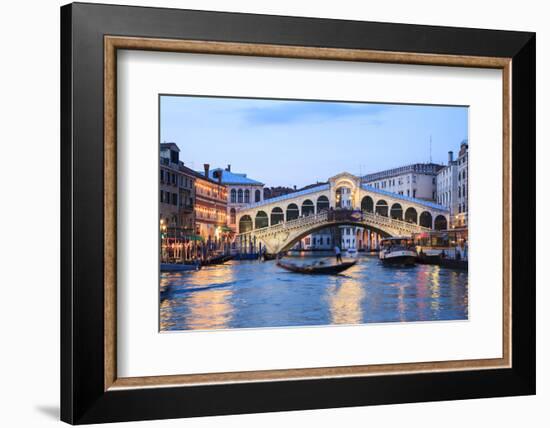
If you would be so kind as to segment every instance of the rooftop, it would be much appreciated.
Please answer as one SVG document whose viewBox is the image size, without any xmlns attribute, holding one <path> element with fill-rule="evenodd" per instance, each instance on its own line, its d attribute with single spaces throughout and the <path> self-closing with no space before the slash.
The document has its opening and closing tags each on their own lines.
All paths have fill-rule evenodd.
<svg viewBox="0 0 550 428">
<path fill-rule="evenodd" d="M 227 185 L 250 185 L 263 186 L 264 184 L 258 181 L 249 178 L 243 173 L 235 173 L 221 168 L 217 168 L 209 171 L 209 178 L 212 180 L 217 181 L 218 179 L 217 173 L 221 172 L 222 176 L 221 180 L 222 184 Z M 204 177 L 204 171 L 196 172 Z"/>
<path fill-rule="evenodd" d="M 432 163 L 416 163 L 386 170 L 364 175 L 362 178 L 363 181 L 368 182 L 384 178 L 388 178 L 396 176 L 407 173 L 413 173 L 428 174 L 433 175 L 437 173 L 443 166 L 438 164 Z"/>
</svg>

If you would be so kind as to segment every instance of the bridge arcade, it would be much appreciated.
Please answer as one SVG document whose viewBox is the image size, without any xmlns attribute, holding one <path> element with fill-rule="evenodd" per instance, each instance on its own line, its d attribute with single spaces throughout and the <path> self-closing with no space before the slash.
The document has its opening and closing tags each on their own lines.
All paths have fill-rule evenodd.
<svg viewBox="0 0 550 428">
<path fill-rule="evenodd" d="M 449 220 L 449 211 L 444 207 L 433 202 L 418 199 L 383 191 L 361 183 L 361 178 L 345 172 L 329 178 L 327 183 L 250 205 L 237 213 L 238 235 L 248 239 L 247 245 L 259 242 L 273 250 L 279 250 L 290 243 L 289 238 L 295 243 L 298 236 L 331 223 L 327 212 L 342 209 L 347 210 L 362 211 L 363 215 L 357 222 L 367 228 L 371 227 L 387 235 L 406 234 L 430 230 L 446 230 Z M 297 228 L 300 231 L 292 234 L 286 233 Z M 266 240 L 267 235 L 271 236 L 271 245 Z M 369 232 L 368 240 L 372 239 Z"/>
</svg>

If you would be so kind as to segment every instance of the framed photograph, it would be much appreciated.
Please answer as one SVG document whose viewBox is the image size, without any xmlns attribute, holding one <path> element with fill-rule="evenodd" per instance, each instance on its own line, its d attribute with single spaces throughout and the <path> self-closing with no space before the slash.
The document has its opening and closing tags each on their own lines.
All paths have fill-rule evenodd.
<svg viewBox="0 0 550 428">
<path fill-rule="evenodd" d="M 532 33 L 76 3 L 61 7 L 61 153 L 62 159 L 61 420 L 75 424 L 535 394 L 535 37 Z"/>
</svg>

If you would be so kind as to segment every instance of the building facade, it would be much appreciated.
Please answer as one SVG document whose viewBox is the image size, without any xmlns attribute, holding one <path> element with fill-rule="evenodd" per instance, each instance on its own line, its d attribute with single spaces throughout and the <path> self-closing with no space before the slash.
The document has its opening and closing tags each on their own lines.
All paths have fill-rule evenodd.
<svg viewBox="0 0 550 428">
<path fill-rule="evenodd" d="M 455 222 L 455 217 L 458 212 L 458 161 L 453 159 L 453 152 L 449 150 L 448 164 L 444 167 L 440 169 L 437 175 L 437 203 L 448 208 L 450 212 L 450 219 L 451 227 Z"/>
<path fill-rule="evenodd" d="M 457 193 L 458 201 L 458 213 L 456 216 L 456 227 L 467 227 L 468 223 L 468 196 L 469 192 L 468 185 L 468 141 L 464 140 L 461 144 L 458 156 L 457 163 L 458 164 L 457 169 L 458 174 L 457 181 L 458 189 Z"/>
<path fill-rule="evenodd" d="M 227 190 L 227 209 L 226 213 L 227 219 L 227 224 L 232 231 L 236 233 L 236 215 L 239 210 L 253 203 L 263 202 L 264 198 L 264 184 L 260 182 L 247 177 L 245 173 L 236 173 L 231 171 L 231 165 L 228 165 L 225 169 L 217 168 L 209 171 L 209 175 L 210 179 L 223 184 Z"/>
<path fill-rule="evenodd" d="M 195 175 L 193 171 L 184 166 L 183 162 L 179 160 L 180 148 L 174 143 L 163 143 L 160 148 L 159 183 L 159 210 L 161 223 L 167 228 L 172 228 L 179 232 L 180 236 L 193 233 L 194 229 L 194 209 L 195 187 Z"/>
<path fill-rule="evenodd" d="M 186 167 L 180 159 L 180 148 L 174 143 L 162 143 L 160 147 L 159 166 L 159 215 L 161 244 L 161 263 L 178 263 L 192 259 L 194 255 L 193 251 L 195 239 L 195 215 L 194 211 L 195 191 L 195 175 L 193 171 Z"/>
<path fill-rule="evenodd" d="M 204 164 L 204 172 L 195 172 L 195 229 L 197 234 L 207 246 L 209 250 L 219 249 L 226 240 L 227 228 L 227 188 L 221 183 L 221 179 L 216 180 L 210 179 L 210 173 L 209 164 Z"/>
<path fill-rule="evenodd" d="M 438 164 L 430 163 L 418 163 L 365 175 L 362 178 L 362 182 L 374 188 L 390 192 L 409 197 L 431 201 L 435 201 L 437 197 L 437 188 L 436 177 L 438 172 L 443 166 Z"/>
</svg>

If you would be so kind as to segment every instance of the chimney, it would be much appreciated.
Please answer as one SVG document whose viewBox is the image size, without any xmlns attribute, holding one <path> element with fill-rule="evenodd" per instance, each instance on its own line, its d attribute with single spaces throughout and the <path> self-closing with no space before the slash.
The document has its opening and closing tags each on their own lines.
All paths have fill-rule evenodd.
<svg viewBox="0 0 550 428">
<path fill-rule="evenodd" d="M 295 191 L 297 188 L 297 186 L 295 185 L 293 187 Z"/>
<path fill-rule="evenodd" d="M 204 169 L 205 177 L 208 178 L 209 178 L 209 169 L 210 165 L 208 164 L 204 164 Z"/>
<path fill-rule="evenodd" d="M 449 151 L 448 154 L 448 162 L 450 165 L 453 161 L 453 151 Z"/>
<path fill-rule="evenodd" d="M 231 164 L 228 164 L 226 170 L 226 171 L 231 172 Z"/>
</svg>

